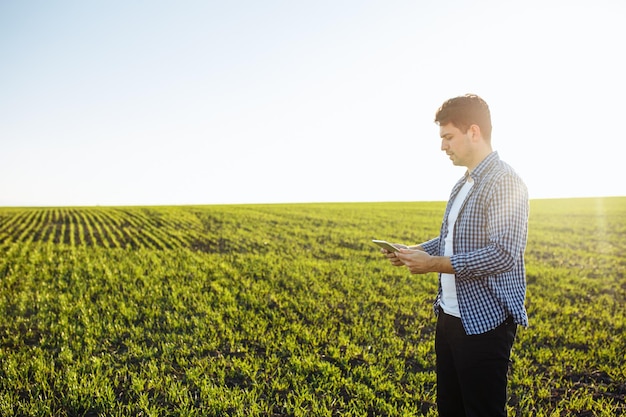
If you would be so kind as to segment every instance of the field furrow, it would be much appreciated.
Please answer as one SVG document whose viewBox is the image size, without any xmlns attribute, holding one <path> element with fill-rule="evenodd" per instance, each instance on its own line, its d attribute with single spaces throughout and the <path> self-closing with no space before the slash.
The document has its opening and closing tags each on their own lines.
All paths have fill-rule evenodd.
<svg viewBox="0 0 626 417">
<path fill-rule="evenodd" d="M 40 239 L 43 243 L 44 242 L 52 241 L 52 237 L 54 236 L 55 222 L 54 220 L 55 216 L 55 209 L 42 209 L 43 215 L 41 228 L 42 232 Z"/>
<path fill-rule="evenodd" d="M 157 250 L 162 249 L 161 245 L 158 239 L 153 236 L 148 218 L 144 215 L 143 211 L 132 210 L 126 212 L 124 217 L 128 223 L 130 228 L 135 235 L 139 243 L 139 247 L 144 247 Z"/>
<path fill-rule="evenodd" d="M 118 229 L 117 225 L 111 217 L 113 215 L 111 209 L 100 209 L 92 213 L 92 219 L 98 226 L 99 232 L 108 243 L 106 247 L 115 248 L 124 248 L 120 240 L 123 236 Z"/>
<path fill-rule="evenodd" d="M 54 233 L 52 237 L 52 243 L 57 244 L 64 243 L 64 237 L 66 228 L 66 224 L 64 220 L 65 215 L 65 211 L 62 207 L 55 210 L 54 223 Z"/>
<path fill-rule="evenodd" d="M 105 232 L 106 228 L 103 228 L 102 219 L 100 216 L 100 210 L 90 210 L 84 212 L 84 218 L 87 223 L 91 226 L 91 233 L 94 238 L 95 244 L 107 248 L 111 248 L 116 246 L 114 239 L 110 233 Z"/>
<path fill-rule="evenodd" d="M 41 216 L 41 211 L 33 209 L 29 211 L 21 229 L 17 232 L 15 241 L 20 242 L 29 242 L 33 241 L 35 235 L 38 235 L 42 232 L 37 227 L 39 220 Z"/>
</svg>

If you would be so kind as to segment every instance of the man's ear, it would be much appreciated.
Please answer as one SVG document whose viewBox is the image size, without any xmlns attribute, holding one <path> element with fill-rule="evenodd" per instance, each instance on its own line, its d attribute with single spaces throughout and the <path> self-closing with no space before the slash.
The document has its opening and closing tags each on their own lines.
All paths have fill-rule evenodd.
<svg viewBox="0 0 626 417">
<path fill-rule="evenodd" d="M 480 127 L 477 125 L 476 124 L 472 124 L 468 129 L 467 133 L 470 139 L 473 140 L 477 139 L 481 136 Z"/>
</svg>

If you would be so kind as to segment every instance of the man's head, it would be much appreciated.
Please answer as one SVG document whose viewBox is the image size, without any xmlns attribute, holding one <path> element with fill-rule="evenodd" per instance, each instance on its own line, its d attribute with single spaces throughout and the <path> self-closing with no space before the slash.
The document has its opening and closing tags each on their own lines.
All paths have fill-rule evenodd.
<svg viewBox="0 0 626 417">
<path fill-rule="evenodd" d="M 436 114 L 435 121 L 440 127 L 451 123 L 461 131 L 465 133 L 473 125 L 477 125 L 480 129 L 483 139 L 490 144 L 492 127 L 489 107 L 483 99 L 476 95 L 470 94 L 465 95 L 447 100 L 438 110 Z"/>
<path fill-rule="evenodd" d="M 475 95 L 466 95 L 448 100 L 437 110 L 435 121 L 440 126 L 441 150 L 446 152 L 454 165 L 467 167 L 471 172 L 491 151 L 491 121 L 489 108 L 485 101 Z"/>
</svg>

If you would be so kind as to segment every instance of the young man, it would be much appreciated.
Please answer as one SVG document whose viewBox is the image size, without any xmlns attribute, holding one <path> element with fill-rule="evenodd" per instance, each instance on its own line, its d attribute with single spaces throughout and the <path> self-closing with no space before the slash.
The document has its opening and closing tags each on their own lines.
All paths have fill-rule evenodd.
<svg viewBox="0 0 626 417">
<path fill-rule="evenodd" d="M 418 245 L 407 247 L 402 244 L 399 252 L 382 251 L 394 266 L 406 266 L 412 274 L 439 273 L 439 290 L 434 306 L 438 317 L 435 340 L 437 383 L 437 403 L 440 416 L 506 416 L 507 386 L 507 374 L 511 349 L 518 325 L 528 326 L 528 317 L 524 306 L 526 290 L 524 255 L 526 245 L 529 204 L 526 186 L 512 168 L 502 161 L 491 145 L 491 118 L 488 104 L 475 94 L 448 99 L 437 111 L 435 121 L 440 126 L 441 146 L 455 165 L 467 167 L 467 171 L 452 189 L 438 237 Z"/>
</svg>

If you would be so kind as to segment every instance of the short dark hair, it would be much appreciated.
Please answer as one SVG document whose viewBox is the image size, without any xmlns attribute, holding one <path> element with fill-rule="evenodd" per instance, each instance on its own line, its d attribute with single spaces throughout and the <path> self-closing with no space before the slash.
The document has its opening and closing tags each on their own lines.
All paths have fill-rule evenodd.
<svg viewBox="0 0 626 417">
<path fill-rule="evenodd" d="M 479 125 L 483 138 L 490 143 L 492 128 L 490 111 L 486 102 L 481 98 L 474 94 L 468 94 L 449 99 L 437 110 L 434 122 L 441 126 L 451 123 L 461 131 L 466 132 L 472 124 Z"/>
</svg>

